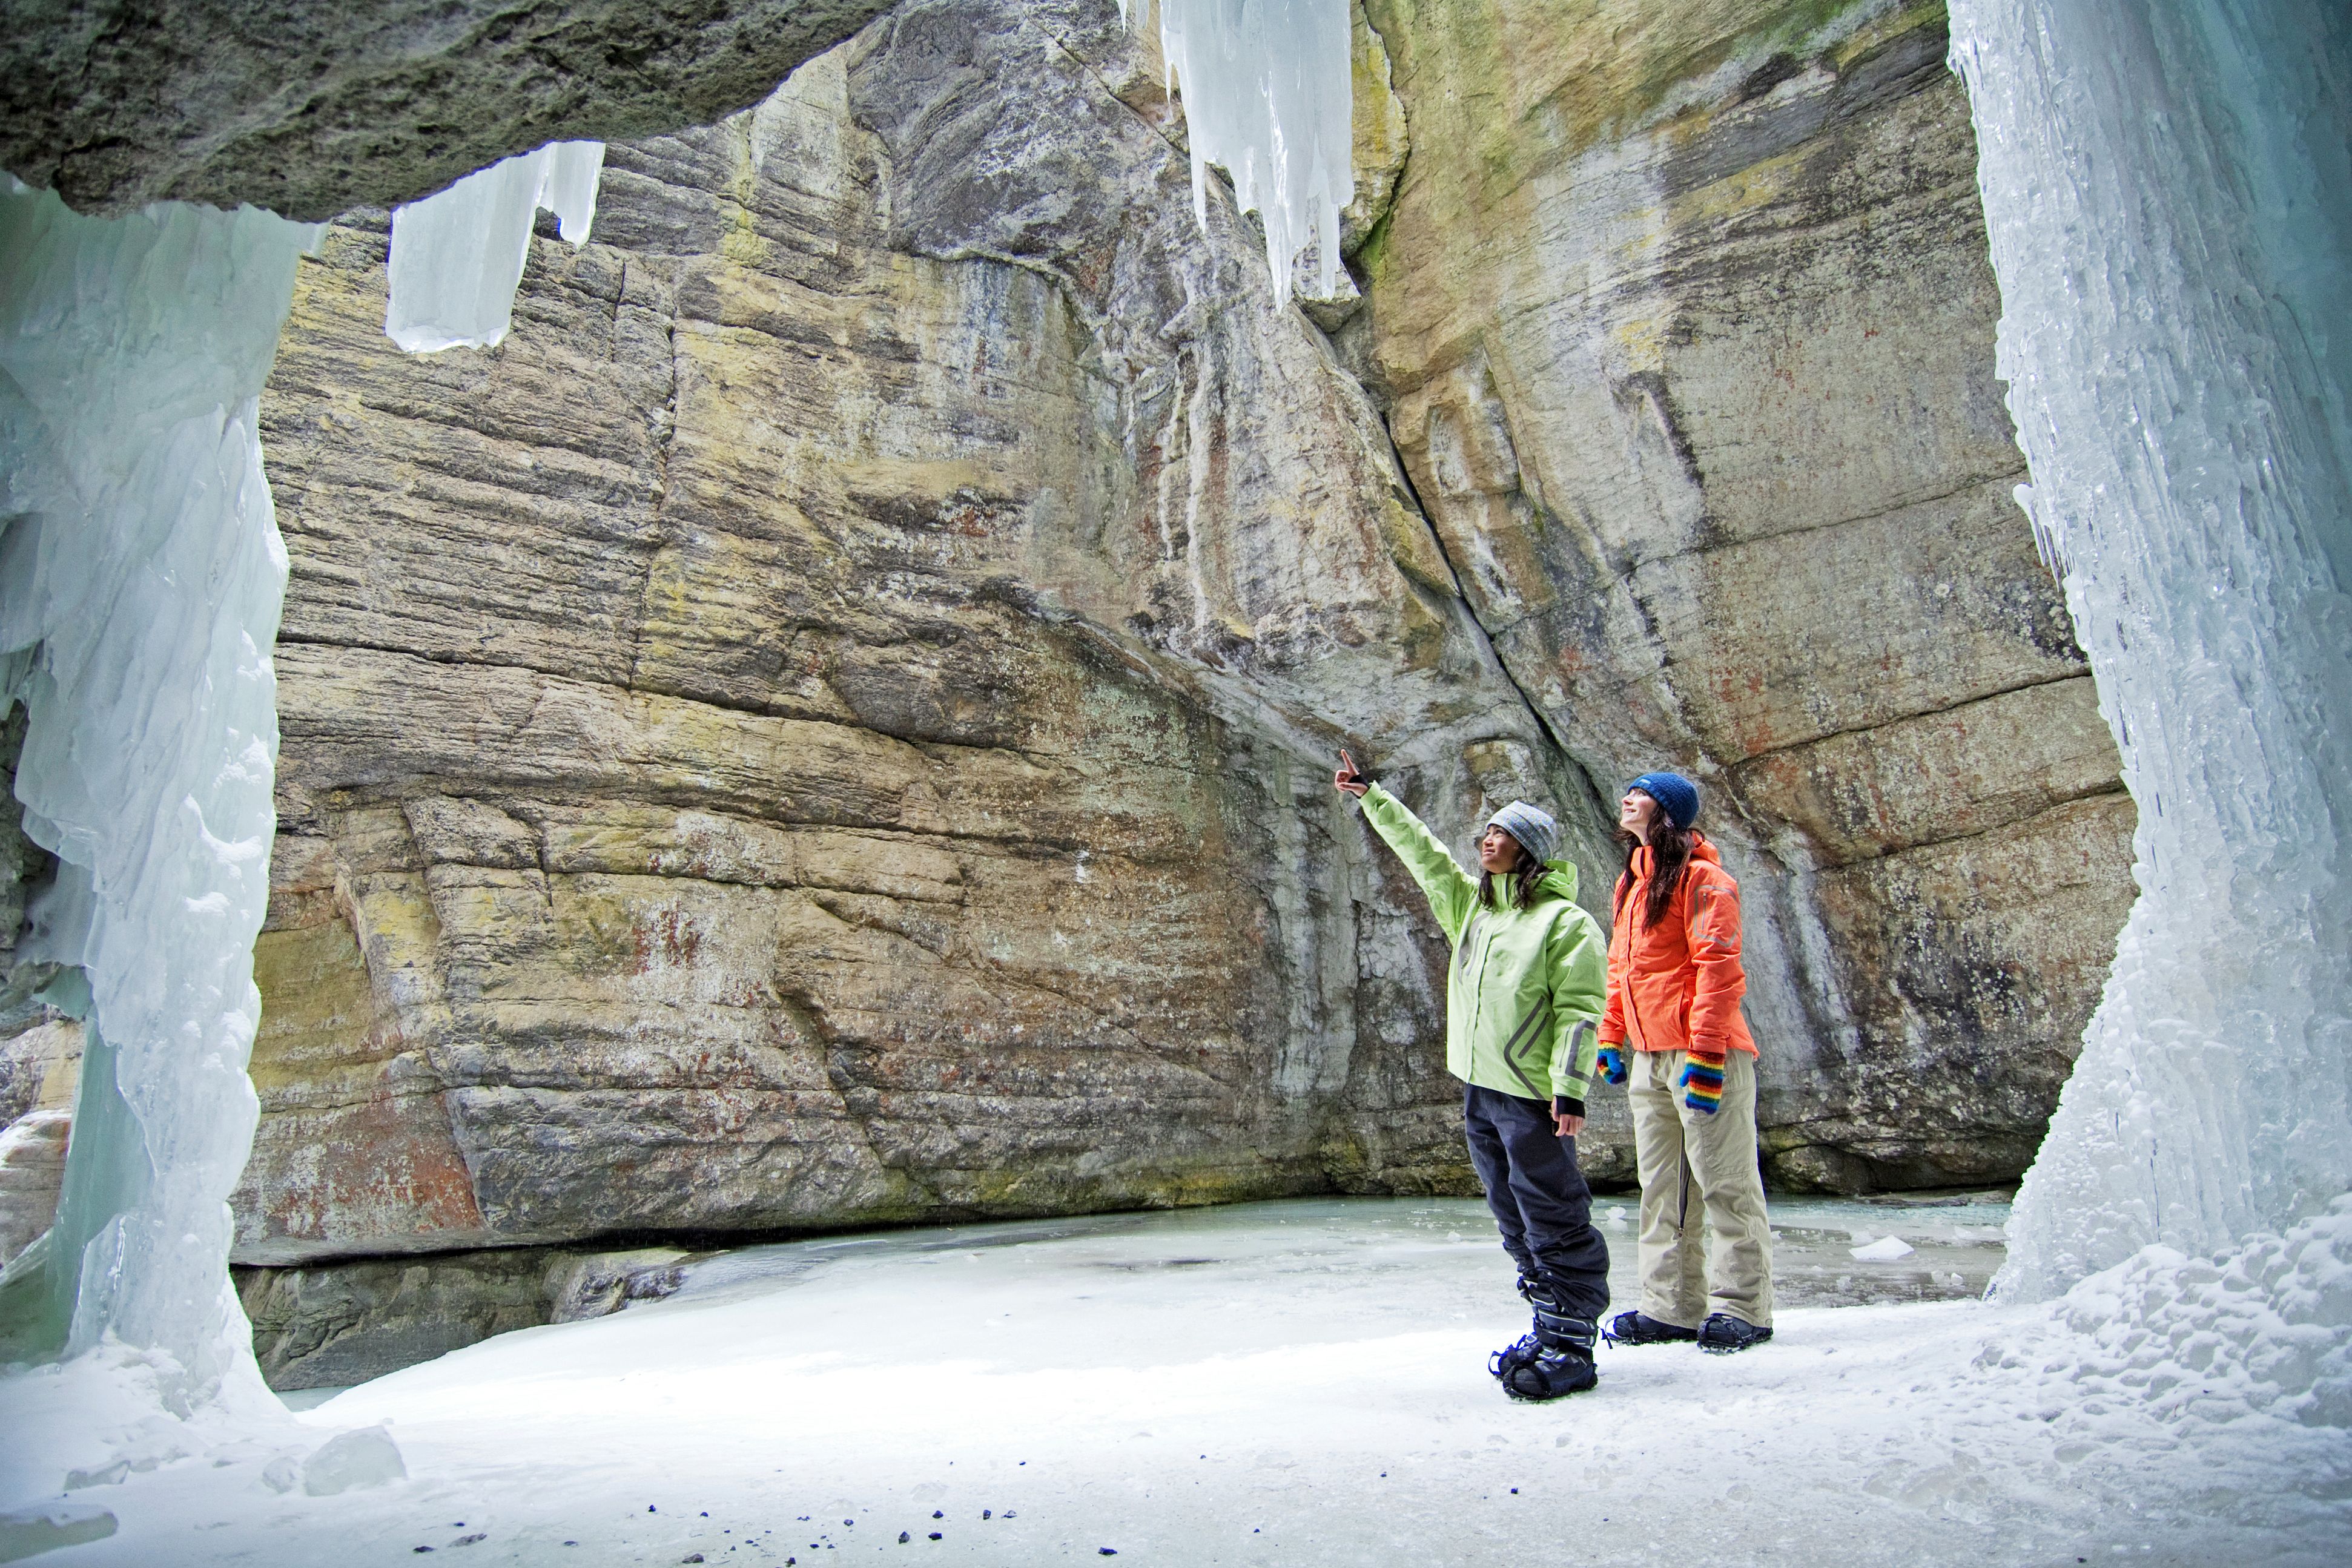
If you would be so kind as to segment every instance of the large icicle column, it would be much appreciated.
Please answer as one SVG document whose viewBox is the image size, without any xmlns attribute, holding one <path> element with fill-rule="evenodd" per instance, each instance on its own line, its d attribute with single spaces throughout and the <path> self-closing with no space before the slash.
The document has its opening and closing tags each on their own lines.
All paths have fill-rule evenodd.
<svg viewBox="0 0 2352 1568">
<path fill-rule="evenodd" d="M 277 731 L 271 657 L 288 568 L 261 465 L 256 413 L 310 229 L 250 208 L 230 213 L 172 203 L 124 220 L 87 219 L 12 181 L 0 201 L 0 643 L 29 722 L 16 782 L 29 834 L 61 860 L 58 879 L 32 910 L 36 954 L 80 970 L 52 991 L 90 1022 L 63 1197 L 55 1227 L 11 1268 L 1 1297 L 9 1353 L 89 1349 L 109 1334 L 175 1362 L 163 1381 L 181 1401 L 207 1397 L 233 1367 L 252 1368 L 248 1333 L 226 1273 L 230 1192 L 247 1157 L 257 1108 L 245 1069 L 259 1009 L 250 954 L 266 906 Z"/>
<path fill-rule="evenodd" d="M 272 653 L 288 572 L 257 440 L 257 402 L 292 296 L 297 258 L 317 231 L 261 212 L 161 204 L 130 219 L 90 219 L 11 180 L 0 210 L 0 632 L 9 695 L 26 703 L 29 727 L 16 778 L 27 832 L 62 862 L 19 955 L 64 966 L 51 999 L 89 1015 L 89 1032 L 58 1220 L 0 1279 L 0 1360 L 89 1350 L 107 1337 L 171 1358 L 170 1397 L 184 1407 L 209 1397 L 240 1367 L 257 1382 L 247 1325 L 226 1276 L 231 1191 L 248 1155 L 257 1107 L 245 1071 L 259 1009 L 251 950 L 266 910 L 277 740 Z M 503 337 L 538 206 L 553 205 L 567 238 L 584 243 L 593 212 L 602 144 L 570 141 L 503 162 L 395 214 L 390 333 L 417 350 Z"/>
<path fill-rule="evenodd" d="M 1260 214 L 1277 302 L 1288 301 L 1294 261 L 1312 240 L 1316 247 L 1318 293 L 1328 297 L 1337 287 L 1340 248 L 1339 213 L 1353 193 L 1351 30 L 1348 0 L 1160 0 L 1161 46 L 1171 89 L 1181 89 L 1184 104 L 1197 219 L 1207 225 L 1206 167 L 1220 164 L 1233 175 L 1238 208 Z M 1122 14 L 1134 22 L 1141 17 L 1134 0 L 1121 0 Z"/>
<path fill-rule="evenodd" d="M 1953 0 L 1951 58 L 1972 96 L 1983 198 L 2003 305 L 1998 360 L 2033 481 L 2022 499 L 2064 588 L 2139 810 L 2136 874 L 2142 888 L 2077 1065 L 2015 1210 L 2005 1294 L 2048 1295 L 2151 1244 L 2208 1253 L 2319 1215 L 2352 1180 L 2352 11 L 2336 0 Z"/>
</svg>

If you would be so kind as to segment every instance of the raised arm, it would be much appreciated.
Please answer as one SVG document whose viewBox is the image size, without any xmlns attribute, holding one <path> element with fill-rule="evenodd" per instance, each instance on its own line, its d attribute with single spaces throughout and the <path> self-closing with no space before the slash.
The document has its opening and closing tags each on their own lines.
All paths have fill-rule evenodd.
<svg viewBox="0 0 2352 1568">
<path fill-rule="evenodd" d="M 1427 897 L 1431 909 L 1450 941 L 1458 943 L 1476 904 L 1476 883 L 1454 860 L 1441 841 L 1408 809 L 1379 785 L 1361 779 L 1349 759 L 1334 783 L 1359 799 L 1365 819 L 1398 855 Z"/>
</svg>

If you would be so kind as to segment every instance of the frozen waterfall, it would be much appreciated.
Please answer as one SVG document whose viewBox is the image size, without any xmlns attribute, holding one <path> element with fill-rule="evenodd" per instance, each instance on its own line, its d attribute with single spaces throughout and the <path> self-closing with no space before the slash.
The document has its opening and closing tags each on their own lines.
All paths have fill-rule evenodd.
<svg viewBox="0 0 2352 1568">
<path fill-rule="evenodd" d="M 2021 496 L 2063 587 L 2139 811 L 2135 873 L 2142 891 L 2053 1126 L 2018 1200 L 2004 1291 L 2048 1295 L 2151 1244 L 2210 1253 L 2319 1214 L 2352 1180 L 2352 10 L 2328 0 L 2165 0 L 2121 9 L 2084 0 L 1954 0 L 1951 54 L 1971 96 L 1992 256 L 2003 299 L 1998 359 L 2033 482 Z"/>
<path fill-rule="evenodd" d="M 277 734 L 272 653 L 287 572 L 257 435 L 257 403 L 291 296 L 297 258 L 316 232 L 248 207 L 233 213 L 169 203 L 121 220 L 88 219 L 13 181 L 0 199 L 0 648 L 30 725 L 15 782 L 28 834 L 60 858 L 59 877 L 33 907 L 28 955 L 68 966 L 50 995 L 90 1025 L 63 1197 L 55 1227 L 9 1269 L 5 1290 L 9 1350 L 90 1348 L 107 1334 L 174 1357 L 184 1397 L 202 1397 L 251 1352 L 225 1266 L 232 1231 L 227 1198 L 246 1159 L 257 1109 L 245 1067 L 259 1010 L 250 953 L 267 905 Z"/>
<path fill-rule="evenodd" d="M 1233 175 L 1239 209 L 1260 213 L 1277 301 L 1288 300 L 1293 261 L 1312 239 L 1317 246 L 1319 294 L 1335 292 L 1339 261 L 1339 211 L 1353 196 L 1351 30 L 1348 0 L 1159 0 L 1162 47 L 1171 83 L 1183 96 L 1197 217 L 1206 226 L 1206 167 L 1220 164 Z M 1134 0 L 1121 0 L 1123 13 L 1131 13 Z"/>
<path fill-rule="evenodd" d="M 89 219 L 12 180 L 0 199 L 0 674 L 29 716 L 16 785 L 28 834 L 60 858 L 59 878 L 36 903 L 24 956 L 62 967 L 47 997 L 90 1025 L 58 1221 L 0 1281 L 0 1355 L 90 1349 L 107 1336 L 169 1357 L 168 1403 L 201 1401 L 240 1367 L 255 1381 L 247 1327 L 226 1271 L 232 1226 L 226 1200 L 248 1154 L 257 1104 L 245 1071 L 259 1011 L 251 952 L 268 902 L 277 737 L 272 653 L 288 572 L 257 436 L 257 402 L 293 294 L 297 259 L 319 231 L 261 212 L 161 204 L 128 219 Z M 592 219 L 603 144 L 571 141 L 505 161 L 395 214 L 388 332 L 412 350 L 497 341 L 505 332 L 538 207 L 552 207 L 566 238 L 583 243 Z"/>
</svg>

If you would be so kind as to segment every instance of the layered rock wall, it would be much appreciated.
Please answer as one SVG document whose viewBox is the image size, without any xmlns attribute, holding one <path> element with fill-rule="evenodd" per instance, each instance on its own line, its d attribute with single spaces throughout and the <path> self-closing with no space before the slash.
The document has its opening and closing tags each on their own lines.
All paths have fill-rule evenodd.
<svg viewBox="0 0 2352 1568">
<path fill-rule="evenodd" d="M 305 270 L 265 412 L 265 441 L 293 570 L 280 643 L 281 821 L 254 1071 L 265 1113 L 239 1202 L 242 1261 L 644 1235 L 704 1235 L 1242 1197 L 1311 1189 L 1456 1187 L 1464 1176 L 1436 1020 L 1442 964 L 1412 890 L 1328 787 L 1330 745 L 1349 737 L 1456 838 L 1511 795 L 1560 800 L 1593 850 L 1589 792 L 1497 664 L 1402 478 L 1376 411 L 1309 320 L 1272 307 L 1259 245 L 1220 195 L 1203 235 L 1154 69 L 1107 5 L 911 4 L 734 121 L 611 151 L 593 245 L 540 245 L 499 350 L 405 359 L 383 343 L 381 225 L 345 224 Z"/>
<path fill-rule="evenodd" d="M 1325 782 L 1329 748 L 1344 739 L 1454 840 L 1514 794 L 1560 810 L 1597 904 L 1612 865 L 1601 828 L 1621 779 L 1662 762 L 1694 770 L 1746 899 L 1773 1175 L 1839 1187 L 2000 1180 L 2031 1156 L 2126 903 L 2129 810 L 2060 606 L 2007 492 L 2021 475 L 1991 374 L 1992 297 L 1960 95 L 1942 69 L 1938 12 L 1368 4 L 1359 40 L 1359 195 L 1345 297 L 1275 311 L 1257 237 L 1221 190 L 1194 228 L 1179 110 L 1108 5 L 917 0 L 729 122 L 612 149 L 593 245 L 539 244 L 501 348 L 404 359 L 383 340 L 383 222 L 354 214 L 305 267 L 264 417 L 292 575 L 281 642 L 281 821 L 254 1071 L 265 1113 L 238 1206 L 244 1262 L 746 1233 L 1272 1195 L 1468 1187 L 1440 1038 L 1443 960 L 1416 894 Z M 318 1271 L 246 1278 L 295 1362 L 341 1365 L 285 1302 L 341 1289 Z M 1631 1176 L 1622 1099 L 1601 1097 L 1583 1156 L 1601 1180 Z M 519 1260 L 481 1314 L 546 1310 L 545 1260 Z"/>
<path fill-rule="evenodd" d="M 1359 258 L 1369 306 L 1348 329 L 1424 507 L 1506 665 L 1575 759 L 1612 784 L 1662 764 L 1688 770 L 1706 789 L 1706 827 L 1742 883 L 1770 1168 L 1781 1180 L 1851 1188 L 2006 1180 L 2031 1161 L 2129 907 L 2132 808 L 2057 590 L 2009 492 L 2025 475 L 1992 370 L 1998 298 L 1988 261 L 1965 97 L 1947 69 L 1941 7 L 1367 1 L 1408 114 L 1412 152 L 1388 218 Z"/>
</svg>

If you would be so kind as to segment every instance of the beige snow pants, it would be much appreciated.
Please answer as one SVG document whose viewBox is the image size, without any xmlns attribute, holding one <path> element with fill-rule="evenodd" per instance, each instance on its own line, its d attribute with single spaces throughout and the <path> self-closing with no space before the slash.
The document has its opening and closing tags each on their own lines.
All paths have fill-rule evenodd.
<svg viewBox="0 0 2352 1568">
<path fill-rule="evenodd" d="M 1689 1110 L 1678 1087 L 1685 1053 L 1678 1051 L 1633 1051 L 1629 1085 L 1641 1193 L 1638 1255 L 1644 1315 L 1664 1322 L 1696 1330 L 1711 1312 L 1723 1312 L 1759 1327 L 1771 1326 L 1770 1239 L 1758 1161 L 1755 1056 L 1742 1051 L 1728 1053 L 1721 1105 L 1713 1114 Z"/>
</svg>

